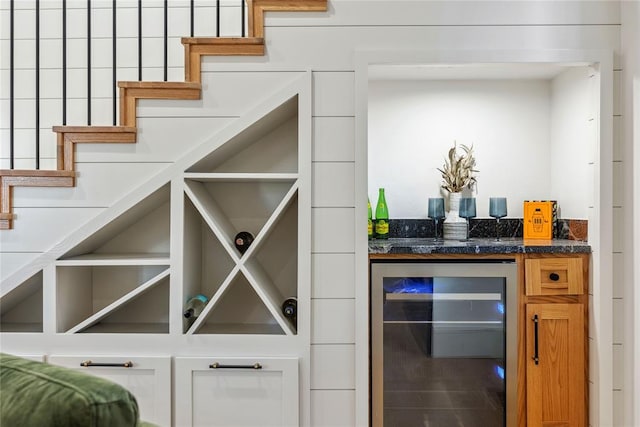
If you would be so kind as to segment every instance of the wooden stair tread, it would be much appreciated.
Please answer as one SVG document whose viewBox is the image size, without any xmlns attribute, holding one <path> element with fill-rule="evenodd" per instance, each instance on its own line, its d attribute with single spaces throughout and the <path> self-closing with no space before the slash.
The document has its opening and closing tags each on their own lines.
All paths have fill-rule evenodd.
<svg viewBox="0 0 640 427">
<path fill-rule="evenodd" d="M 0 170 L 0 230 L 7 230 L 13 228 L 13 221 L 16 217 L 12 210 L 13 187 L 71 187 L 75 186 L 75 172 L 62 170 L 22 170 L 13 169 L 9 170 Z"/>
<path fill-rule="evenodd" d="M 75 177 L 76 174 L 75 171 L 63 170 L 34 170 L 26 169 L 22 170 L 18 169 L 4 169 L 0 171 L 0 176 L 5 177 L 36 177 L 40 178 L 45 177 L 57 178 L 62 177 Z"/>
<path fill-rule="evenodd" d="M 121 88 L 144 89 L 188 89 L 201 90 L 201 84 L 196 82 L 178 82 L 156 81 L 119 81 L 117 86 Z"/>
<path fill-rule="evenodd" d="M 246 0 L 250 11 L 248 18 L 248 24 L 249 36 L 256 37 L 264 37 L 264 14 L 268 11 L 291 12 L 320 11 L 327 11 L 327 0 Z"/>
<path fill-rule="evenodd" d="M 181 40 L 182 44 L 186 44 L 197 45 L 201 44 L 206 45 L 236 45 L 240 46 L 245 45 L 259 45 L 264 44 L 264 38 L 260 37 L 182 37 Z"/>
<path fill-rule="evenodd" d="M 327 0 L 253 0 L 254 7 L 259 7 L 271 11 L 327 11 Z"/>
<path fill-rule="evenodd" d="M 124 126 L 53 126 L 52 130 L 57 133 L 137 133 L 137 127 Z"/>
</svg>

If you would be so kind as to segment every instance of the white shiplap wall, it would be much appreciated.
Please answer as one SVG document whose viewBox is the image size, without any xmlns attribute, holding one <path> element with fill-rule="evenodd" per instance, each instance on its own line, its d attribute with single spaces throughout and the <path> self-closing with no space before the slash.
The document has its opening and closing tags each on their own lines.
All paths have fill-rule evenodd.
<svg viewBox="0 0 640 427">
<path fill-rule="evenodd" d="M 354 102 L 354 72 L 314 72 L 313 86 L 314 100 L 314 130 L 312 220 L 313 226 L 312 269 L 313 273 L 312 296 L 313 320 L 311 342 L 312 367 L 311 380 L 312 424 L 318 426 L 341 425 L 346 426 L 355 425 L 355 282 L 354 209 L 355 205 Z"/>
<path fill-rule="evenodd" d="M 617 371 L 614 383 L 614 422 L 640 423 L 640 406 L 637 401 L 640 388 L 640 341 L 637 334 L 640 329 L 640 292 L 638 288 L 640 281 L 640 202 L 640 90 L 638 83 L 640 79 L 640 3 L 633 1 L 624 1 L 621 6 L 621 49 L 622 61 L 620 73 L 621 116 L 617 119 L 619 123 L 614 154 L 614 189 L 617 193 L 614 202 L 623 213 L 622 253 L 614 252 L 614 303 L 617 309 L 623 308 L 618 316 L 616 326 L 622 330 L 615 335 L 622 336 L 621 344 L 614 342 L 616 361 L 623 364 L 623 369 Z"/>
<path fill-rule="evenodd" d="M 54 245 L 77 225 L 85 222 L 128 192 L 103 177 L 122 170 L 129 189 L 170 164 L 181 153 L 252 107 L 255 91 L 268 93 L 287 81 L 290 71 L 313 69 L 314 107 L 312 230 L 312 282 L 311 417 L 314 426 L 365 425 L 366 411 L 360 402 L 368 397 L 368 390 L 356 388 L 356 364 L 364 361 L 356 355 L 355 324 L 362 314 L 355 311 L 357 287 L 366 286 L 355 271 L 356 177 L 359 162 L 367 162 L 354 150 L 356 107 L 354 103 L 354 52 L 369 49 L 607 49 L 615 52 L 614 145 L 614 189 L 621 187 L 620 175 L 628 177 L 631 165 L 626 162 L 632 140 L 622 138 L 620 129 L 626 122 L 621 109 L 621 76 L 624 71 L 620 56 L 620 4 L 615 1 L 592 2 L 558 1 L 458 1 L 454 2 L 329 0 L 329 13 L 271 14 L 266 17 L 266 58 L 204 59 L 203 101 L 142 101 L 138 110 L 141 131 L 136 146 L 84 146 L 79 148 L 79 187 L 71 190 L 16 190 L 16 230 L 0 235 L 1 264 L 3 277 Z M 630 333 L 620 334 L 623 307 L 630 307 L 623 290 L 630 287 L 629 265 L 630 235 L 624 232 L 619 219 L 629 216 L 629 191 L 615 192 L 614 197 L 614 289 L 614 324 L 598 326 L 614 329 L 614 406 L 598 408 L 590 422 L 595 426 L 625 425 L 619 402 L 629 402 L 624 390 L 624 355 L 624 339 Z M 8 132 L 7 128 L 8 0 L 0 1 L 0 59 L 1 85 L 0 160 L 6 166 Z M 47 96 L 52 99 L 43 108 L 56 110 L 58 62 L 47 55 L 59 48 L 59 30 L 45 34 L 43 65 L 47 65 Z M 145 79 L 159 79 L 158 34 L 148 15 L 145 19 Z M 20 60 L 21 78 L 28 79 L 33 67 L 32 46 L 27 40 L 32 33 L 31 12 L 24 11 L 21 18 Z M 189 30 L 170 24 L 170 79 L 181 79 L 182 50 L 177 39 Z M 26 88 L 16 106 L 24 113 L 19 122 L 19 139 L 33 140 L 32 95 Z M 70 63 L 79 70 L 78 82 L 83 80 L 82 14 L 78 11 L 74 36 L 78 54 Z M 118 79 L 133 78 L 132 60 L 136 52 L 124 47 L 119 50 L 124 68 Z M 111 122 L 109 101 L 96 99 L 94 124 Z M 79 85 L 70 116 L 82 125 L 83 91 Z M 108 70 L 110 63 L 98 53 L 108 45 L 108 39 L 98 40 L 94 48 L 96 64 Z M 42 139 L 51 138 L 49 127 L 60 122 L 53 119 L 41 122 Z M 170 1 L 177 14 L 185 13 L 185 1 Z M 20 155 L 27 164 L 33 156 L 28 147 Z M 15 2 L 25 9 L 33 8 L 33 2 Z M 95 80 L 110 79 L 108 72 L 97 74 Z M 54 151 L 43 146 L 43 152 L 52 160 Z M 95 2 L 98 8 L 106 8 L 108 3 Z M 209 20 L 204 12 L 197 19 Z M 135 2 L 124 2 L 134 9 Z M 105 20 L 98 15 L 93 22 Z M 42 2 L 45 9 L 54 7 Z"/>
</svg>

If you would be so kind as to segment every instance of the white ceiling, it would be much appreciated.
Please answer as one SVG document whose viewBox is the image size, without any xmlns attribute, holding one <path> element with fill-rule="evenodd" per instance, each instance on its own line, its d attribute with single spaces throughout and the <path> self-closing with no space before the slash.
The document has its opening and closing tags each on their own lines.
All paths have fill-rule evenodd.
<svg viewBox="0 0 640 427">
<path fill-rule="evenodd" d="M 548 63 L 536 64 L 491 63 L 493 64 L 382 64 L 369 66 L 369 80 L 482 80 L 505 79 L 549 80 L 571 67 L 586 65 L 584 64 L 554 64 Z"/>
</svg>

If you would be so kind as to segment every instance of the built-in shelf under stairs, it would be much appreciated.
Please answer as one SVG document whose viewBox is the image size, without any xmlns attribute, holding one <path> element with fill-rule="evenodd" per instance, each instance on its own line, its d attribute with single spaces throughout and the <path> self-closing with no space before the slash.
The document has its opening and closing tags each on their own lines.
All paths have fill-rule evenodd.
<svg viewBox="0 0 640 427">
<path fill-rule="evenodd" d="M 12 207 L 14 187 L 75 187 L 75 144 L 80 143 L 135 143 L 137 134 L 136 115 L 137 99 L 164 99 L 197 100 L 201 98 L 201 56 L 263 56 L 265 51 L 264 34 L 264 14 L 268 11 L 327 11 L 327 0 L 247 0 L 248 8 L 248 37 L 227 37 L 205 38 L 188 37 L 182 38 L 185 55 L 184 62 L 185 82 L 118 81 L 119 93 L 119 126 L 54 126 L 53 130 L 57 135 L 57 170 L 20 170 L 16 169 L 0 170 L 0 230 L 12 229 L 15 217 Z"/>
</svg>

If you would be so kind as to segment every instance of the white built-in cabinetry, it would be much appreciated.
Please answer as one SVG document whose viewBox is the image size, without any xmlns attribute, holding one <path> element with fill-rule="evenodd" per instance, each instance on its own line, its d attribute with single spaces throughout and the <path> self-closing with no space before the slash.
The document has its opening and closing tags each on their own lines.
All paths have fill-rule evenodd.
<svg viewBox="0 0 640 427">
<path fill-rule="evenodd" d="M 226 141 L 213 141 L 211 150 L 169 175 L 116 216 L 73 243 L 39 271 L 0 296 L 0 325 L 4 351 L 17 354 L 46 353 L 47 361 L 111 379 L 129 389 L 138 399 L 142 419 L 164 426 L 202 426 L 299 425 L 299 359 L 309 356 L 309 314 L 298 316 L 306 321 L 302 327 L 282 314 L 282 304 L 287 297 L 310 296 L 309 237 L 299 234 L 300 218 L 310 215 L 309 196 L 301 194 L 310 190 L 299 165 L 311 160 L 301 154 L 297 95 L 292 97 Z M 198 293 L 210 298 L 201 315 L 192 321 L 181 316 L 187 300 Z M 256 238 L 244 254 L 234 246 L 234 236 L 241 231 L 248 231 Z M 298 306 L 309 307 L 308 301 Z"/>
<path fill-rule="evenodd" d="M 132 357 L 106 356 L 95 356 L 86 354 L 82 356 L 70 356 L 48 355 L 49 363 L 89 373 L 112 381 L 126 388 L 135 395 L 140 413 L 145 421 L 160 425 L 171 425 L 171 405 L 166 404 L 171 401 L 171 357 L 150 357 L 136 356 Z"/>
<path fill-rule="evenodd" d="M 221 427 L 291 426 L 298 425 L 298 360 L 294 358 L 261 358 L 259 362 L 254 358 L 180 358 L 175 359 L 175 371 L 176 375 L 175 390 L 176 426 L 200 426 L 205 425 Z"/>
</svg>

